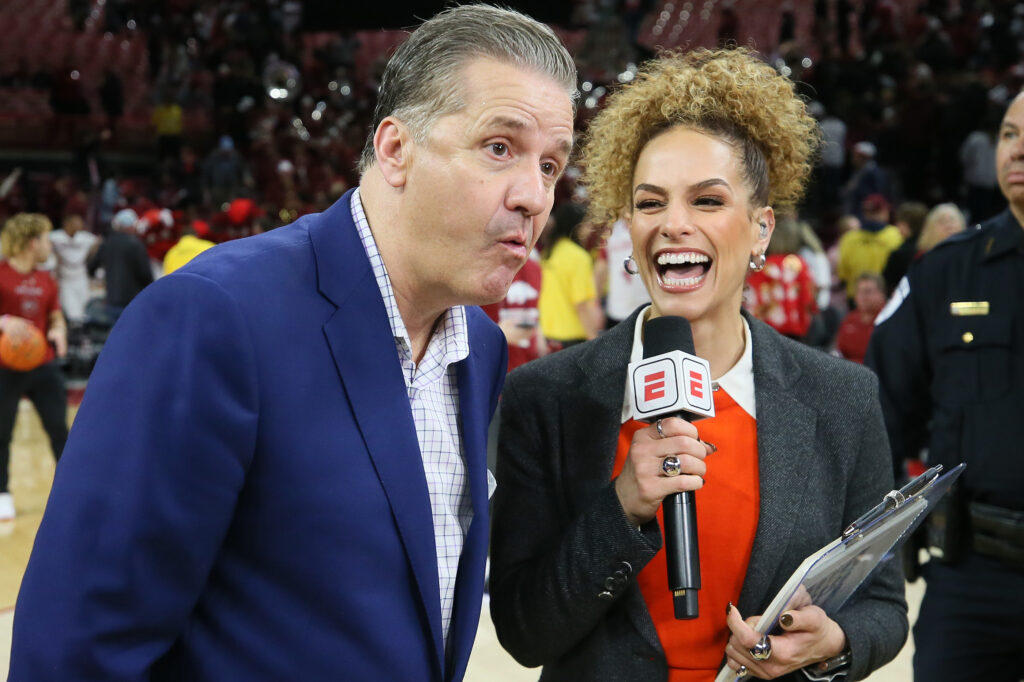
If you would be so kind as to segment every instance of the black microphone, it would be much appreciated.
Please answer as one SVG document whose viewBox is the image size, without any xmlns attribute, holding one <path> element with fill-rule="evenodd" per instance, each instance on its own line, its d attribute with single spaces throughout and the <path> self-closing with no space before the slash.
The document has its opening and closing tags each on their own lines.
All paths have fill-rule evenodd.
<svg viewBox="0 0 1024 682">
<path fill-rule="evenodd" d="M 630 375 L 634 382 L 640 380 L 645 395 L 640 396 L 634 383 L 634 403 L 639 408 L 645 397 L 660 417 L 675 416 L 688 420 L 714 415 L 709 366 L 694 355 L 694 345 L 690 324 L 684 317 L 662 316 L 647 321 L 644 328 L 644 359 Z M 668 573 L 668 584 L 673 593 L 674 615 L 679 621 L 698 617 L 698 591 L 701 587 L 695 496 L 693 491 L 670 494 L 663 501 L 664 534 Z M 659 398 L 663 404 L 659 410 L 656 404 Z M 670 360 L 675 372 L 668 370 Z M 647 414 L 647 420 L 652 421 L 653 414 Z"/>
</svg>

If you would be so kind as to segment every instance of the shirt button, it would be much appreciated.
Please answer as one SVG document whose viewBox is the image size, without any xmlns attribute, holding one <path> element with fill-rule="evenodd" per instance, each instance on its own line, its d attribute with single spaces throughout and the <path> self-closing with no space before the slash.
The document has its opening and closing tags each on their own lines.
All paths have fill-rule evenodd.
<svg viewBox="0 0 1024 682">
<path fill-rule="evenodd" d="M 974 336 L 972 332 L 968 331 L 963 334 L 962 339 L 965 343 L 969 344 L 974 340 Z"/>
<path fill-rule="evenodd" d="M 597 595 L 599 599 L 605 600 L 606 601 L 611 600 L 615 597 L 611 592 L 606 590 L 601 592 Z"/>
</svg>

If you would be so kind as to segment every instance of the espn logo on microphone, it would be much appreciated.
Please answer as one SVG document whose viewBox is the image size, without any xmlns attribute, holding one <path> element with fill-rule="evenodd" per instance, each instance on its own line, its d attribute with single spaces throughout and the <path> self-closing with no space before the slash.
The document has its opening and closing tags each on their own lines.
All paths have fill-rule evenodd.
<svg viewBox="0 0 1024 682">
<path fill-rule="evenodd" d="M 633 418 L 646 421 L 665 414 L 684 411 L 698 415 L 711 417 L 715 415 L 712 393 L 709 362 L 677 350 L 629 364 Z"/>
</svg>

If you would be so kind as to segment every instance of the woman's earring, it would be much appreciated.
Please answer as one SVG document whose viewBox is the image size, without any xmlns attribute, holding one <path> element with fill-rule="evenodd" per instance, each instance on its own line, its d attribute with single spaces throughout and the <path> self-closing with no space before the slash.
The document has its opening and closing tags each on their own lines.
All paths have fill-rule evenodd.
<svg viewBox="0 0 1024 682">
<path fill-rule="evenodd" d="M 630 275 L 637 275 L 639 271 L 637 264 L 631 253 L 625 260 L 624 258 L 623 266 L 626 272 Z"/>
<path fill-rule="evenodd" d="M 754 256 L 751 256 L 749 263 L 749 268 L 755 272 L 759 272 L 763 270 L 766 264 L 766 257 L 764 251 L 757 256 L 758 260 L 755 262 Z"/>
<path fill-rule="evenodd" d="M 768 234 L 768 228 L 766 222 L 762 221 L 760 223 L 760 238 L 765 238 Z"/>
</svg>

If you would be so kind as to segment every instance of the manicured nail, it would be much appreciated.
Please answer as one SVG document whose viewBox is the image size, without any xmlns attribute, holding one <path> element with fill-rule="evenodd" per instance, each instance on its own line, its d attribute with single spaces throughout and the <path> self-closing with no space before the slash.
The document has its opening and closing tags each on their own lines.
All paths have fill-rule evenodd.
<svg viewBox="0 0 1024 682">
<path fill-rule="evenodd" d="M 727 616 L 728 615 L 730 614 L 733 607 L 732 603 L 730 601 L 727 605 L 726 612 Z"/>
<path fill-rule="evenodd" d="M 791 614 L 785 612 L 780 618 L 780 623 L 782 627 L 787 628 L 791 627 L 793 623 L 793 618 Z"/>
<path fill-rule="evenodd" d="M 718 449 L 716 445 L 710 442 L 706 441 L 700 441 L 710 448 L 710 453 L 707 454 L 712 454 L 718 451 Z"/>
</svg>

